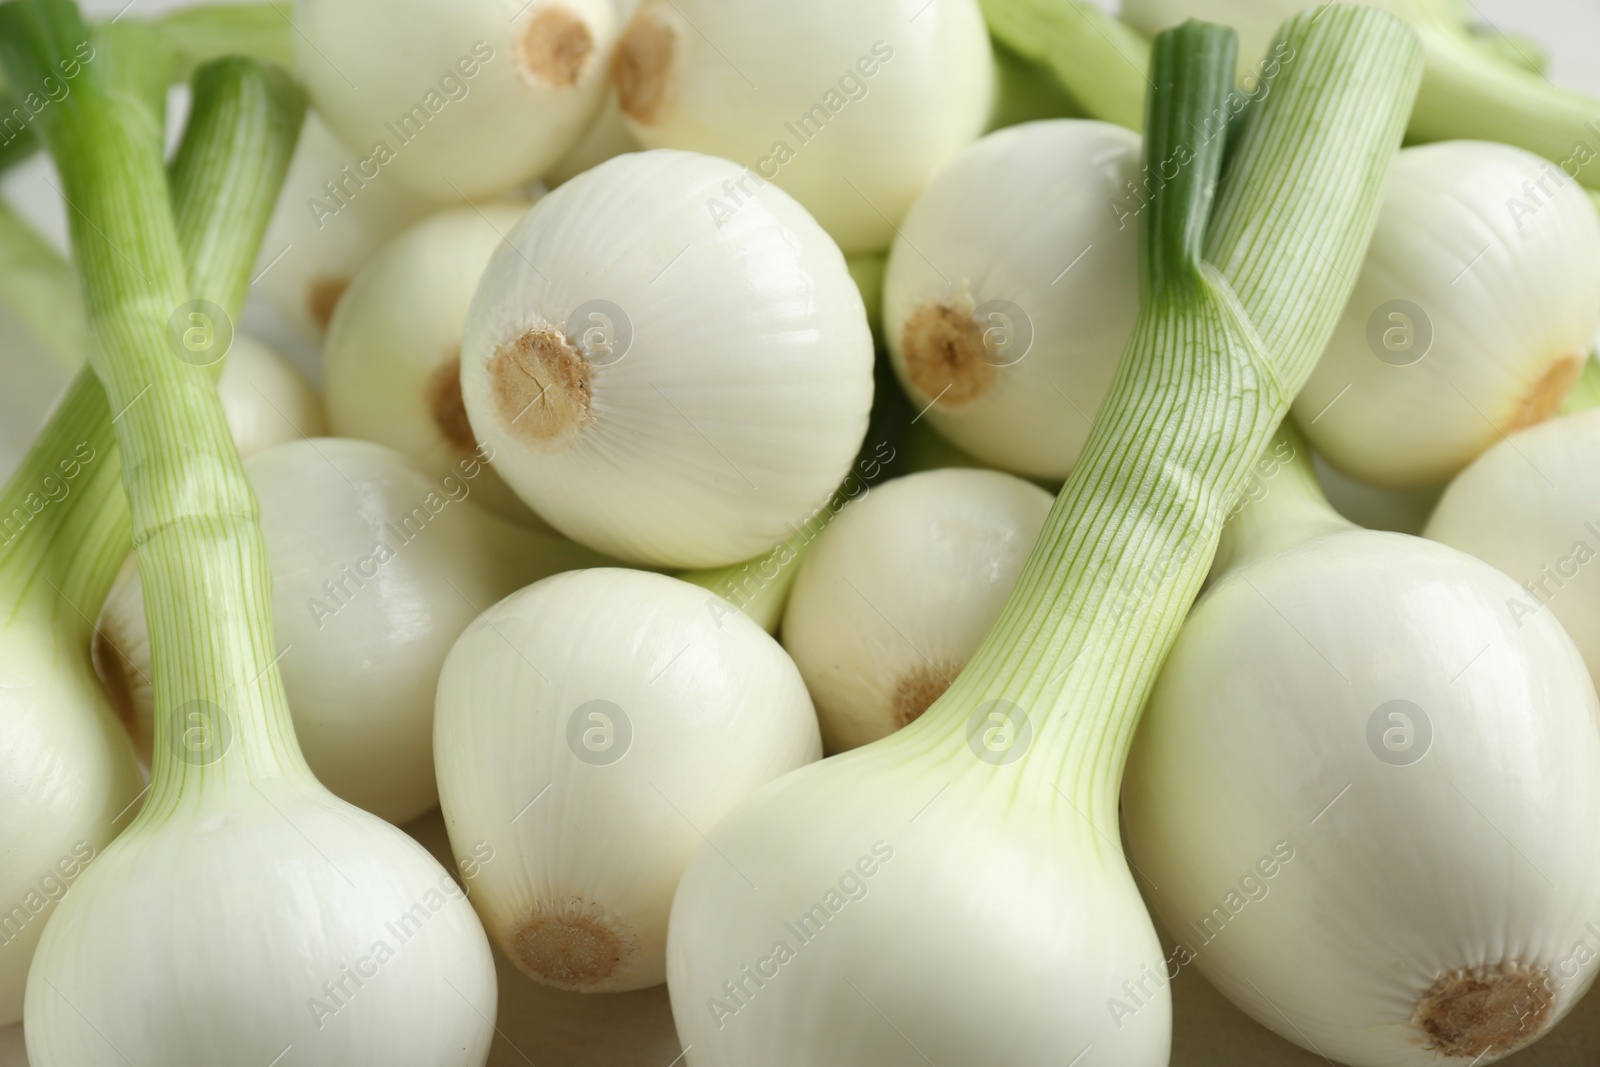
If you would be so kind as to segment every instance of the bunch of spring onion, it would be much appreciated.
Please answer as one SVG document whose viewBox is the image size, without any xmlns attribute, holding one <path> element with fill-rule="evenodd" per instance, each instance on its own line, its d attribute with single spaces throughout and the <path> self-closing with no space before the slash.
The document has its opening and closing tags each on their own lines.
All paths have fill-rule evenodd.
<svg viewBox="0 0 1600 1067">
<path fill-rule="evenodd" d="M 931 1054 L 957 1062 L 1069 1062 L 1089 1049 L 1105 1063 L 1164 1064 L 1169 1046 L 1170 1005 L 1162 993 L 1120 1026 L 1104 1012 L 1105 998 L 1161 961 L 1160 947 L 1117 845 L 1117 784 L 1140 708 L 1210 562 L 1221 520 L 1332 329 L 1376 218 L 1382 190 L 1421 69 L 1416 39 L 1397 19 L 1368 9 L 1336 9 L 1290 21 L 1281 38 L 1297 52 L 1233 137 L 1231 167 L 1219 185 L 1224 140 L 1193 135 L 1227 103 L 1234 58 L 1231 32 L 1193 23 L 1158 38 L 1143 160 L 1150 171 L 1183 156 L 1141 218 L 1141 314 L 1093 433 L 996 625 L 953 684 L 913 724 L 883 740 L 797 772 L 766 788 L 712 828 L 677 889 L 668 941 L 668 980 L 680 1033 L 698 1063 L 922 1063 Z"/>
<path fill-rule="evenodd" d="M 209 373 L 168 339 L 168 320 L 208 294 L 236 302 L 299 121 L 299 97 L 283 75 L 240 59 L 200 71 L 186 146 L 165 174 L 158 114 L 127 80 L 140 55 L 132 47 L 114 62 L 81 70 L 70 94 L 36 116 L 32 127 L 52 153 L 74 213 L 71 234 L 89 328 L 89 376 L 54 418 L 44 441 L 79 424 L 119 457 L 151 627 L 156 718 L 151 788 L 131 826 L 84 869 L 46 928 L 29 971 L 25 1011 L 30 1060 L 36 1065 L 138 1062 L 269 1062 L 292 1044 L 314 1062 L 435 1063 L 445 1054 L 483 1063 L 495 1013 L 492 966 L 481 926 L 444 871 L 404 834 L 335 798 L 314 780 L 298 750 L 276 665 L 265 549 L 255 505 Z M 74 6 L 62 0 L 18 0 L 0 8 L 0 66 L 9 85 L 38 85 L 90 37 Z M 369 966 L 381 955 L 383 978 L 342 997 L 333 983 Z M 114 521 L 95 526 L 97 536 L 113 535 L 102 554 L 120 560 L 129 528 Z M 340 1025 L 319 1026 L 305 999 L 316 1000 Z"/>
</svg>

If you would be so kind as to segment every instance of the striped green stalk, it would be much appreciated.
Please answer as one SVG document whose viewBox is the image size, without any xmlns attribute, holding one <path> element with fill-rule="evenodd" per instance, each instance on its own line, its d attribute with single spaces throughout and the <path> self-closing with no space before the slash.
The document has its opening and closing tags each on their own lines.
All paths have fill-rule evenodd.
<svg viewBox="0 0 1600 1067">
<path fill-rule="evenodd" d="M 1484 46 L 1433 0 L 1388 0 L 1388 5 L 1408 19 L 1416 29 L 1424 47 L 1425 75 L 1408 132 L 1413 141 L 1436 141 L 1460 139 L 1496 141 L 1524 148 L 1557 164 L 1589 188 L 1600 188 L 1600 100 L 1554 86 L 1544 77 L 1487 53 Z"/>
<path fill-rule="evenodd" d="M 1127 25 L 1086 0 L 979 0 L 992 36 L 1024 59 L 1050 69 L 1073 102 L 1089 116 L 1137 130 L 1141 128 L 1150 64 L 1148 43 Z"/>
<path fill-rule="evenodd" d="M 1402 22 L 1377 10 L 1338 7 L 1293 18 L 1281 32 L 1296 57 L 1282 65 L 1268 93 L 1229 134 L 1227 173 L 1213 191 L 1211 177 L 1223 157 L 1223 100 L 1233 71 L 1232 32 L 1192 23 L 1159 39 L 1152 68 L 1182 73 L 1186 63 L 1206 63 L 1206 78 L 1174 77 L 1170 85 L 1205 84 L 1203 100 L 1173 89 L 1152 95 L 1144 156 L 1155 197 L 1141 212 L 1141 315 L 1084 453 L 1058 500 L 999 621 L 950 689 L 916 722 L 888 742 L 938 752 L 961 746 L 970 710 L 1001 698 L 1026 710 L 1035 732 L 1016 788 L 1047 797 L 1055 786 L 1110 839 L 1115 839 L 1117 789 L 1139 711 L 1211 563 L 1221 527 L 1254 465 L 1326 343 L 1358 272 L 1422 69 L 1418 40 Z"/>
<path fill-rule="evenodd" d="M 142 95 L 155 115 L 164 116 L 166 86 L 189 80 L 198 67 L 228 55 L 247 56 L 293 68 L 292 24 L 286 7 L 271 3 L 197 5 L 171 12 L 153 21 L 120 17 L 94 27 L 92 38 L 97 49 L 108 45 L 113 54 L 124 52 L 140 69 L 134 77 L 118 74 L 115 79 L 125 88 Z M 0 173 L 30 157 L 40 146 L 28 124 L 43 93 L 24 106 L 28 93 L 10 93 L 0 81 Z"/>
<path fill-rule="evenodd" d="M 40 114 L 36 126 L 56 161 L 72 212 L 71 231 L 92 341 L 89 358 L 114 418 L 146 598 L 156 676 L 157 743 L 152 792 L 138 819 L 158 818 L 184 788 L 216 779 L 303 769 L 275 665 L 267 562 L 254 497 L 224 420 L 210 370 L 186 359 L 169 337 L 169 322 L 196 292 L 239 293 L 245 281 L 191 285 L 158 142 L 149 139 L 148 114 L 135 94 L 112 92 L 93 65 L 73 93 Z M 283 78 L 247 61 L 229 60 L 196 79 L 220 117 L 207 123 L 199 100 L 194 131 L 211 143 L 176 162 L 172 186 L 192 199 L 211 199 L 179 213 L 198 263 L 248 265 L 290 154 L 302 103 Z M 29 84 L 86 37 L 88 30 L 67 0 L 16 0 L 0 7 L 0 61 L 9 84 Z M 171 735 L 177 710 L 193 700 L 228 709 L 237 741 L 223 758 L 203 768 L 178 760 Z M 253 118 L 257 136 L 278 146 L 240 168 L 234 180 L 255 192 L 242 198 L 216 167 L 239 148 L 220 115 Z M 255 106 L 232 112 L 220 95 L 255 100 Z M 216 238 L 227 226 L 244 248 Z M 93 394 L 81 380 L 70 396 Z"/>
</svg>

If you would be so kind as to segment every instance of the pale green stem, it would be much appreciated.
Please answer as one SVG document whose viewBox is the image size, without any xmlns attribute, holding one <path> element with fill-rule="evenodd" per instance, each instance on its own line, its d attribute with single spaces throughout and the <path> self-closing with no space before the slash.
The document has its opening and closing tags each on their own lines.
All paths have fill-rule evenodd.
<svg viewBox="0 0 1600 1067">
<path fill-rule="evenodd" d="M 95 72 L 58 105 L 41 113 L 36 128 L 53 154 L 72 205 L 72 237 L 92 339 L 90 363 L 118 417 L 115 426 L 144 586 L 155 676 L 156 730 L 152 792 L 138 819 L 161 819 L 180 800 L 202 795 L 209 787 L 266 776 L 309 775 L 296 743 L 276 664 L 270 601 L 270 573 L 255 500 L 230 437 L 210 372 L 186 360 L 168 338 L 168 322 L 191 292 L 158 144 L 151 144 L 141 106 L 131 95 L 105 92 Z M 73 5 L 57 0 L 19 0 L 0 7 L 0 63 L 10 84 L 28 84 L 88 34 Z M 180 759 L 175 732 L 197 710 L 232 733 L 232 743 L 218 759 L 205 765 Z"/>
<path fill-rule="evenodd" d="M 1456 26 L 1418 19 L 1418 30 L 1425 48 L 1426 74 L 1409 127 L 1410 137 L 1423 142 L 1462 139 L 1496 141 L 1524 148 L 1557 164 L 1591 188 L 1600 186 L 1600 101 L 1553 85 L 1543 77 L 1486 54 L 1481 45 Z"/>
<path fill-rule="evenodd" d="M 869 325 L 876 343 L 881 346 L 882 338 L 882 320 L 881 316 L 884 273 L 886 268 L 886 255 L 861 255 L 847 258 L 847 267 L 860 292 L 866 311 Z"/>
<path fill-rule="evenodd" d="M 1144 101 L 1149 83 L 1149 45 L 1137 32 L 1091 3 L 1080 0 L 981 0 L 980 4 L 992 35 L 1026 60 L 1049 68 L 1067 94 L 1087 115 L 1137 130 L 1142 127 Z"/>
<path fill-rule="evenodd" d="M 996 94 L 987 129 L 992 130 L 1031 121 L 1065 117 L 1083 117 L 1084 111 L 1066 92 L 1052 70 L 1048 67 L 1023 56 L 996 37 L 993 44 L 996 73 Z"/>
<path fill-rule="evenodd" d="M 1578 380 L 1564 399 L 1560 409 L 1560 415 L 1568 415 L 1600 407 L 1600 360 L 1595 353 L 1591 353 L 1585 360 Z"/>
<path fill-rule="evenodd" d="M 842 490 L 793 530 L 788 539 L 758 557 L 722 567 L 682 572 L 677 575 L 680 579 L 705 588 L 748 616 L 770 634 L 777 631 L 796 577 L 806 554 L 818 536 L 851 498 Z M 712 614 L 720 619 L 721 611 L 714 608 Z"/>
<path fill-rule="evenodd" d="M 1223 522 L 1333 329 L 1361 264 L 1421 72 L 1421 52 L 1414 34 L 1395 18 L 1370 9 L 1336 7 L 1292 19 L 1279 37 L 1294 50 L 1229 140 L 1230 162 L 1206 225 L 1212 187 L 1198 173 L 1221 157 L 1220 138 L 1204 130 L 1232 78 L 1232 55 L 1211 57 L 1210 95 L 1203 99 L 1181 97 L 1173 65 L 1185 63 L 1179 35 L 1204 31 L 1193 23 L 1158 37 L 1153 68 L 1170 72 L 1151 101 L 1145 165 L 1157 169 L 1183 145 L 1190 160 L 1162 185 L 1142 218 L 1142 312 L 1082 457 L 1058 500 L 997 624 L 951 688 L 917 722 L 885 742 L 959 759 L 970 723 L 997 699 L 1020 707 L 1036 735 L 1015 768 L 995 768 L 1014 797 L 1059 798 L 1092 824 L 1103 839 L 1116 840 L 1116 796 L 1134 727 L 1162 662 L 1209 568 Z"/>
<path fill-rule="evenodd" d="M 172 76 L 174 80 L 186 80 L 194 69 L 210 61 L 230 55 L 246 56 L 275 64 L 291 70 L 294 66 L 294 40 L 289 3 L 243 3 L 190 6 L 163 15 L 155 22 L 170 43 L 175 61 Z"/>
</svg>

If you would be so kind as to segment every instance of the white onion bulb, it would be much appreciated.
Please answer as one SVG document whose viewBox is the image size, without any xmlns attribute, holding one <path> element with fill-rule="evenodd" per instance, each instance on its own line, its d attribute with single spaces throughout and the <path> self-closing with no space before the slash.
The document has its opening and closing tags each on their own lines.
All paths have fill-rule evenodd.
<svg viewBox="0 0 1600 1067">
<path fill-rule="evenodd" d="M 218 384 L 218 391 L 233 438 L 242 458 L 248 458 L 272 446 L 300 438 L 320 436 L 328 431 L 321 400 L 304 376 L 272 349 L 244 335 L 234 335 Z"/>
<path fill-rule="evenodd" d="M 1450 483 L 1426 527 L 1425 535 L 1480 558 L 1511 577 L 1522 588 L 1508 591 L 1503 608 L 1521 626 L 1537 616 L 1554 618 L 1573 637 L 1593 677 L 1600 685 L 1600 580 L 1592 564 L 1600 554 L 1600 513 L 1594 505 L 1600 497 L 1600 409 L 1593 409 L 1530 428 L 1489 449 Z"/>
<path fill-rule="evenodd" d="M 734 164 L 707 156 L 665 150 L 619 156 L 559 187 L 536 204 L 491 259 L 469 314 L 462 354 L 462 393 L 473 431 L 491 450 L 496 470 L 542 518 L 573 539 L 623 560 L 674 567 L 711 567 L 751 558 L 789 535 L 843 479 L 864 437 L 872 394 L 872 343 L 861 298 L 837 247 L 793 199 L 772 185 L 759 190 L 735 218 L 718 228 L 700 208 L 740 171 Z"/>
<path fill-rule="evenodd" d="M 849 505 L 821 534 L 806 555 L 782 621 L 782 641 L 797 665 L 816 704 L 826 750 L 836 753 L 874 741 L 915 720 L 949 686 L 995 621 L 1043 525 L 1053 499 L 1046 491 L 1018 478 L 995 471 L 948 469 L 917 474 L 883 483 Z"/>
<path fill-rule="evenodd" d="M 1538 1038 L 1582 997 L 1600 957 L 1581 951 L 1600 912 L 1600 859 L 1582 843 L 1600 833 L 1600 703 L 1573 643 L 1548 613 L 1519 622 L 1505 608 L 1516 584 L 1468 555 L 1419 538 L 1349 528 L 1320 501 L 1297 527 L 1266 530 L 1257 550 L 1218 555 L 1232 564 L 1193 608 L 1158 680 L 1130 757 L 1122 797 L 1132 864 L 1152 886 L 1147 900 L 1179 942 L 1165 974 L 1192 963 L 1242 1010 L 1289 1040 L 1352 1067 L 1419 1067 L 1444 1061 L 1488 1063 Z M 1158 976 L 1115 995 L 1108 1008 L 1120 1021 L 1138 1013 L 1166 980 Z M 1273 482 L 1263 498 L 1268 508 L 1293 489 Z"/>
<path fill-rule="evenodd" d="M 352 169 L 363 156 L 347 147 L 313 111 L 308 110 L 275 212 L 267 228 L 255 268 L 253 286 L 301 336 L 320 342 L 341 298 L 357 272 L 381 245 L 429 210 L 432 203 L 395 181 L 362 179 Z"/>
<path fill-rule="evenodd" d="M 404 454 L 431 478 L 442 478 L 480 450 L 462 402 L 460 360 L 463 331 L 473 294 L 492 254 L 529 208 L 528 201 L 513 202 L 444 211 L 416 224 L 387 244 L 364 266 L 340 302 L 324 345 L 324 386 L 331 426 L 336 434 L 377 442 Z M 537 521 L 490 467 L 475 481 L 476 502 L 511 520 L 536 525 Z"/>
<path fill-rule="evenodd" d="M 439 684 L 435 737 L 442 805 L 457 858 L 486 846 L 495 856 L 474 881 L 472 899 L 494 939 L 523 972 L 549 985 L 590 992 L 638 989 L 663 982 L 668 911 L 679 876 L 709 827 L 757 788 L 822 755 L 815 717 L 799 673 L 777 642 L 738 612 L 707 610 L 714 599 L 698 587 L 659 574 L 603 568 L 547 579 L 498 603 L 464 632 L 446 662 Z"/>
<path fill-rule="evenodd" d="M 405 833 L 338 800 L 292 763 L 284 773 L 251 778 L 240 775 L 190 790 L 154 818 L 151 806 L 84 871 L 48 926 L 29 975 L 25 1021 L 29 1058 L 36 1067 L 125 1067 L 129 1064 L 270 1064 L 274 1057 L 314 1067 L 377 1063 L 399 1067 L 484 1066 L 494 1034 L 496 987 L 492 953 L 474 912 L 447 872 Z"/>
<path fill-rule="evenodd" d="M 1363 268 L 1333 338 L 1294 406 L 1295 419 L 1319 452 L 1348 475 L 1379 486 L 1418 487 L 1441 484 L 1505 434 L 1551 417 L 1578 376 L 1600 321 L 1600 218 L 1586 191 L 1554 165 L 1510 146 L 1471 142 L 1448 142 L 1405 149 L 1396 156 L 1382 212 Z"/>
<path fill-rule="evenodd" d="M 528 582 L 570 567 L 596 564 L 600 558 L 565 541 L 515 528 L 471 503 L 484 465 L 474 459 L 436 482 L 386 448 L 350 439 L 321 439 L 290 443 L 260 454 L 245 464 L 258 497 L 273 575 L 274 619 L 283 678 L 300 746 L 316 777 L 343 799 L 397 824 L 418 816 L 436 803 L 432 745 L 433 697 L 440 669 L 453 642 L 481 610 Z M 101 616 L 95 642 L 96 662 L 143 755 L 150 756 L 154 699 L 142 587 L 135 574 L 113 592 Z"/>
<path fill-rule="evenodd" d="M 916 409 L 949 441 L 986 463 L 1022 474 L 1063 480 L 1074 466 L 1133 327 L 1138 308 L 1137 237 L 1140 200 L 1130 189 L 1140 170 L 1140 138 L 1118 126 L 1086 120 L 1047 120 L 998 130 L 972 145 L 935 176 L 905 219 L 890 256 L 884 291 L 884 329 L 894 366 Z"/>
<path fill-rule="evenodd" d="M 993 92 L 993 63 L 987 34 L 976 0 L 897 0 L 891 3 L 825 0 L 810 3 L 750 2 L 731 5 L 711 0 L 643 0 L 622 32 L 613 71 L 623 110 L 644 145 L 695 150 L 737 161 L 745 170 L 699 209 L 725 221 L 735 216 L 753 189 L 768 181 L 777 183 L 808 209 L 848 255 L 887 249 L 896 225 L 932 174 L 984 130 Z"/>
<path fill-rule="evenodd" d="M 374 182 L 395 180 L 441 202 L 499 193 L 539 177 L 577 142 L 600 104 L 617 21 L 611 0 L 393 0 L 377 9 L 359 0 L 295 0 L 294 17 L 297 69 L 319 111 L 348 144 L 361 149 L 360 172 Z"/>
<path fill-rule="evenodd" d="M 113 838 L 131 823 L 142 787 L 140 772 L 127 738 L 95 680 L 83 649 L 53 642 L 49 626 L 14 624 L 0 632 L 0 765 L 0 928 L 0 1027 L 23 1017 L 23 994 L 29 965 L 47 922 L 70 887 Z"/>
</svg>

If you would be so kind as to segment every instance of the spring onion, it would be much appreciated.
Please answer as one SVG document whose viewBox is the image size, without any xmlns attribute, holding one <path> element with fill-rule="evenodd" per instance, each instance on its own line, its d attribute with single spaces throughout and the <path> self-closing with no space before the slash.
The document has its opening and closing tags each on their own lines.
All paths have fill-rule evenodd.
<svg viewBox="0 0 1600 1067">
<path fill-rule="evenodd" d="M 138 766 L 106 699 L 93 684 L 87 644 L 91 623 L 131 546 L 129 508 L 120 487 L 122 469 L 105 392 L 92 373 L 80 372 L 0 497 L 0 576 L 7 621 L 0 635 L 0 692 L 6 694 L 2 775 L 10 798 L 0 825 L 0 841 L 8 858 L 0 886 L 7 904 L 0 925 L 0 1022 L 21 1018 L 29 965 L 53 907 L 113 837 L 131 823 L 141 794 Z M 194 119 L 170 173 L 181 247 L 196 286 L 236 312 L 248 277 L 248 243 L 260 230 L 271 184 L 282 171 L 283 137 L 274 135 L 280 108 L 262 103 L 259 83 L 222 67 L 197 77 Z M 5 227 L 6 242 L 30 250 L 40 312 L 60 314 L 57 356 L 82 355 L 65 347 L 85 339 L 81 301 L 63 283 L 62 259 L 22 226 Z M 140 91 L 166 63 L 162 50 L 123 50 L 105 78 L 124 95 L 132 126 L 154 141 L 160 131 L 161 102 Z M 259 182 L 212 183 L 220 157 L 234 151 L 235 121 L 247 141 L 254 134 L 262 143 L 258 151 L 241 153 L 236 164 L 257 176 Z M 18 271 L 5 272 L 7 294 L 15 298 Z M 144 32 L 131 25 L 120 32 L 132 39 Z M 72 51 L 90 47 L 81 32 Z"/>
<path fill-rule="evenodd" d="M 644 988 L 664 981 L 668 913 L 678 877 L 707 829 L 754 790 L 822 755 L 816 718 L 800 674 L 778 643 L 736 611 L 720 618 L 707 610 L 705 592 L 671 577 L 603 567 L 547 579 L 499 602 L 469 627 L 451 651 L 439 683 L 435 740 L 442 808 L 459 861 L 483 841 L 497 858 L 474 882 L 472 900 L 498 944 L 526 975 L 560 988 L 594 993 Z"/>
<path fill-rule="evenodd" d="M 679 567 L 713 567 L 747 559 L 784 539 L 842 481 L 863 439 L 872 395 L 872 342 L 860 294 L 837 247 L 795 201 L 776 186 L 746 187 L 748 198 L 735 218 L 720 227 L 701 209 L 708 198 L 725 196 L 746 176 L 735 163 L 687 152 L 658 150 L 617 157 L 566 183 L 536 203 L 490 260 L 469 313 L 461 357 L 461 390 L 474 438 L 488 447 L 497 473 L 544 519 L 570 538 L 621 560 Z"/>
<path fill-rule="evenodd" d="M 317 780 L 343 799 L 400 826 L 437 803 L 432 756 L 433 694 L 444 658 L 457 637 L 481 610 L 528 583 L 562 570 L 604 561 L 560 539 L 519 529 L 484 512 L 474 502 L 488 467 L 471 456 L 441 478 L 425 476 L 397 453 L 367 442 L 343 439 L 298 441 L 254 456 L 245 466 L 260 506 L 273 580 L 273 616 L 283 678 L 299 744 Z M 99 620 L 93 649 L 97 670 L 147 761 L 154 739 L 153 673 L 142 586 L 136 577 L 114 590 Z"/>
<path fill-rule="evenodd" d="M 1576 642 L 1594 678 L 1600 679 L 1600 583 L 1590 576 L 1590 564 L 1600 553 L 1600 516 L 1595 513 L 1594 449 L 1600 440 L 1600 410 L 1590 409 L 1512 435 L 1483 454 L 1450 483 L 1423 532 L 1426 536 L 1479 557 L 1513 578 L 1520 588 L 1507 594 L 1501 607 L 1518 626 L 1553 616 Z"/>
<path fill-rule="evenodd" d="M 268 302 L 303 337 L 321 342 L 342 296 L 359 270 L 385 243 L 428 211 L 431 203 L 397 182 L 362 176 L 357 171 L 361 157 L 350 149 L 313 113 L 308 113 L 277 207 L 262 242 L 253 282 Z"/>
<path fill-rule="evenodd" d="M 1576 380 L 1600 322 L 1600 217 L 1586 192 L 1552 165 L 1520 149 L 1488 143 L 1452 142 L 1407 148 L 1399 154 L 1369 254 L 1333 339 L 1294 406 L 1295 418 L 1316 449 L 1338 468 L 1363 482 L 1397 488 L 1438 486 L 1506 434 L 1551 417 Z"/>
<path fill-rule="evenodd" d="M 1462 7 L 1453 0 L 1375 0 L 1374 5 L 1407 20 L 1424 44 L 1425 75 L 1408 128 L 1408 139 L 1425 142 L 1464 139 L 1507 143 L 1541 156 L 1590 188 L 1600 188 L 1600 101 L 1553 85 L 1540 74 L 1525 69 L 1530 62 L 1509 63 L 1474 37 L 1462 18 Z M 1234 25 L 1241 35 L 1241 74 L 1248 76 L 1264 55 L 1276 23 L 1294 13 L 1317 6 L 1312 0 L 1125 0 L 1121 15 L 1137 29 L 1149 33 L 1192 16 Z"/>
<path fill-rule="evenodd" d="M 1155 687 L 1129 762 L 1122 804 L 1131 859 L 1154 887 L 1148 899 L 1179 943 L 1164 974 L 1191 962 L 1239 1007 L 1290 1041 L 1353 1067 L 1487 1062 L 1536 1041 L 1582 997 L 1600 959 L 1572 956 L 1600 907 L 1600 862 L 1573 843 L 1600 835 L 1600 703 L 1577 650 L 1550 612 L 1522 620 L 1506 606 L 1521 597 L 1516 583 L 1475 558 L 1421 538 L 1357 529 L 1336 515 L 1316 487 L 1304 442 L 1282 433 L 1264 491 L 1225 528 L 1214 583 L 1191 612 Z M 1107 1006 L 1119 1020 L 1132 1020 L 1141 998 L 1122 993 Z"/>
<path fill-rule="evenodd" d="M 443 211 L 416 224 L 389 242 L 364 266 L 340 302 L 324 345 L 324 386 L 331 426 L 339 435 L 379 442 L 404 454 L 435 480 L 451 475 L 463 461 L 480 454 L 461 396 L 461 342 L 471 301 L 491 255 L 530 207 L 526 200 Z M 517 522 L 538 522 L 491 468 L 485 467 L 472 486 L 479 504 Z"/>
<path fill-rule="evenodd" d="M 931 174 L 982 131 L 989 116 L 994 74 L 989 42 L 976 0 L 902 0 L 868 5 L 851 0 L 816 0 L 811 4 L 753 3 L 730 5 L 713 0 L 643 0 L 622 31 L 611 75 L 633 132 L 645 146 L 692 150 L 731 159 L 744 167 L 726 190 L 709 191 L 700 210 L 719 226 L 735 220 L 754 190 L 773 182 L 800 202 L 848 255 L 881 252 L 889 246 L 896 225 Z"/>
<path fill-rule="evenodd" d="M 667 974 L 679 1030 L 692 1064 L 925 1064 L 931 1054 L 946 1062 L 1068 1063 L 1081 1057 L 1131 1067 L 1167 1062 L 1171 1006 L 1163 991 L 1119 1029 L 1105 1011 L 1105 998 L 1162 961 L 1160 945 L 1116 844 L 1119 776 L 1140 709 L 1210 563 L 1219 525 L 1332 329 L 1364 250 L 1422 66 L 1416 38 L 1398 19 L 1369 9 L 1337 7 L 1289 22 L 1282 39 L 1295 52 L 1239 130 L 1221 187 L 1222 140 L 1192 134 L 1225 103 L 1234 68 L 1233 33 L 1193 22 L 1156 39 L 1144 160 L 1153 169 L 1183 148 L 1187 157 L 1141 216 L 1141 316 L 1090 439 L 995 627 L 945 694 L 911 725 L 881 741 L 800 770 L 766 788 L 718 823 L 687 868 L 673 905 Z"/>
<path fill-rule="evenodd" d="M 319 113 L 347 144 L 361 152 L 353 166 L 360 178 L 377 184 L 380 173 L 440 202 L 497 194 L 537 178 L 577 143 L 600 104 L 616 26 L 612 0 L 537 0 L 515 5 L 498 0 L 457 0 L 449 4 L 418 0 L 386 4 L 379 18 L 364 0 L 296 0 L 293 7 L 297 68 Z"/>
<path fill-rule="evenodd" d="M 954 680 L 998 615 L 1046 518 L 1052 496 L 1028 482 L 999 472 L 950 469 L 890 480 L 849 505 L 818 537 L 801 568 L 783 618 L 782 637 L 816 703 L 825 749 L 834 754 L 877 740 L 915 720 Z"/>
<path fill-rule="evenodd" d="M 189 223 L 170 208 L 157 128 L 137 98 L 107 86 L 111 75 L 92 68 L 37 123 L 73 205 L 72 237 L 92 335 L 90 362 L 112 409 L 151 626 L 158 706 L 151 790 L 132 825 L 83 872 L 46 927 L 29 974 L 25 1010 L 29 1058 L 36 1067 L 125 1063 L 269 1062 L 292 1043 L 305 1063 L 346 1063 L 372 1056 L 385 1063 L 484 1062 L 492 1032 L 494 980 L 488 945 L 466 901 L 442 895 L 449 878 L 420 847 L 392 827 L 336 800 L 315 782 L 297 749 L 275 664 L 265 551 L 254 503 L 207 370 L 175 355 L 167 336 L 169 317 L 194 297 L 227 288 L 186 282 L 180 236 Z M 196 117 L 218 83 L 238 90 L 218 97 L 227 130 L 244 133 L 215 168 L 190 174 L 180 153 L 174 186 L 196 181 L 220 203 L 258 206 L 271 201 L 298 124 L 298 98 L 284 77 L 238 59 L 197 74 Z M 0 7 L 0 61 L 9 84 L 32 84 L 88 31 L 66 0 L 20 0 Z M 417 923 L 377 979 L 326 1010 L 337 1019 L 320 1029 L 309 1004 L 372 952 L 388 921 Z M 239 260 L 236 234 L 195 250 L 189 268 L 220 258 Z M 256 209 L 244 229 L 253 245 L 266 214 Z"/>
<path fill-rule="evenodd" d="M 915 408 L 950 442 L 989 465 L 1031 476 L 1064 479 L 1080 455 L 1137 315 L 1137 219 L 1141 210 L 1139 137 L 1121 128 L 1095 121 L 1055 120 L 1024 124 L 989 135 L 968 148 L 936 175 L 899 228 L 885 280 L 885 333 L 895 368 Z"/>
</svg>

